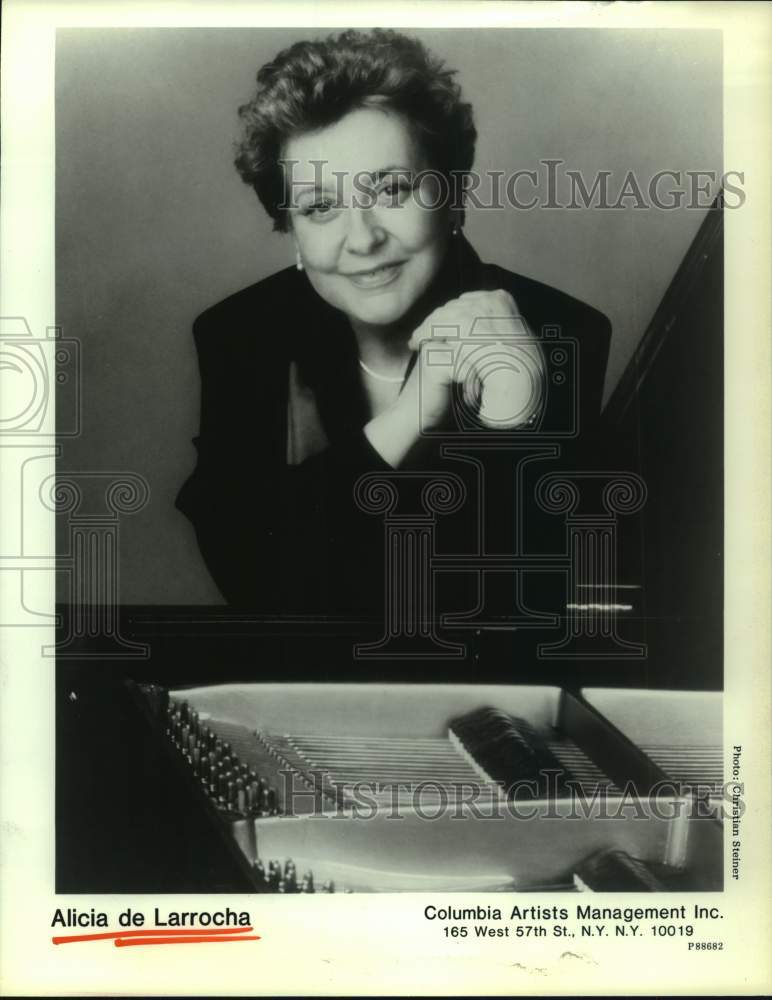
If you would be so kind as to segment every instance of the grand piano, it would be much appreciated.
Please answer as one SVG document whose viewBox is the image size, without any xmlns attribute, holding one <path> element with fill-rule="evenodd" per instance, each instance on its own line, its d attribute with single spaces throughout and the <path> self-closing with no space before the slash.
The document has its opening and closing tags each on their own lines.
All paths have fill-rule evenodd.
<svg viewBox="0 0 772 1000">
<path fill-rule="evenodd" d="M 722 613 L 723 477 L 723 255 L 721 205 L 711 208 L 603 415 L 601 467 L 637 475 L 646 485 L 646 503 L 618 522 L 613 584 L 569 581 L 560 626 L 601 620 L 610 601 L 618 605 L 611 653 L 607 643 L 581 657 L 538 655 L 534 652 L 555 645 L 555 632 L 499 621 L 463 631 L 462 653 L 426 659 L 380 657 L 374 667 L 353 652 L 363 641 L 350 621 L 268 619 L 237 609 L 121 607 L 115 633 L 127 652 L 120 659 L 72 642 L 73 607 L 61 606 L 62 652 L 57 661 L 56 880 L 58 892 L 260 892 L 452 890 L 481 891 L 704 891 L 723 885 Z M 641 817 L 610 820 L 597 810 L 621 808 L 639 804 Z M 483 807 L 503 812 L 501 822 L 476 815 Z M 547 817 L 577 809 L 580 815 L 564 822 Z M 511 814 L 528 807 L 534 816 L 527 821 Z M 388 817 L 395 808 L 403 811 L 403 826 Z"/>
</svg>

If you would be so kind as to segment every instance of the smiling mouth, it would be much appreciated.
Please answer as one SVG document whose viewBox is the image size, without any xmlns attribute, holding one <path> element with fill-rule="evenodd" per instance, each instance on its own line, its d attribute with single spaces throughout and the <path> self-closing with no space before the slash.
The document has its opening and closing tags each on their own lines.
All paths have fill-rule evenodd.
<svg viewBox="0 0 772 1000">
<path fill-rule="evenodd" d="M 389 284 L 397 278 L 404 263 L 403 260 L 382 265 L 369 271 L 363 271 L 347 274 L 344 276 L 359 288 L 378 288 L 383 286 Z"/>
</svg>

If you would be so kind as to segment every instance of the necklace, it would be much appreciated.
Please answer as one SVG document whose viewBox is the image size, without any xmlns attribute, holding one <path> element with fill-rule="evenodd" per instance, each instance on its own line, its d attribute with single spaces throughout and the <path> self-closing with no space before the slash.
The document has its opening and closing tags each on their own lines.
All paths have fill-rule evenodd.
<svg viewBox="0 0 772 1000">
<path fill-rule="evenodd" d="M 359 364 L 363 371 L 374 379 L 389 384 L 401 384 L 404 379 L 404 371 L 401 376 L 397 377 L 386 376 L 378 373 L 371 369 L 360 359 Z"/>
</svg>

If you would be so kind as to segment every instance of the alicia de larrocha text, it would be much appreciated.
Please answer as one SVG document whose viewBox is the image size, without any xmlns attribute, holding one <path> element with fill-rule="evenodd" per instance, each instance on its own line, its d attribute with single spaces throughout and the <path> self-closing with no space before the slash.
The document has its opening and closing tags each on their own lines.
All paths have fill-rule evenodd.
<svg viewBox="0 0 772 1000">
<path fill-rule="evenodd" d="M 209 926 L 226 927 L 251 926 L 251 917 L 247 911 L 236 911 L 229 908 L 216 911 L 164 911 L 157 907 L 153 909 L 152 920 L 148 920 L 144 912 L 129 907 L 118 915 L 117 922 L 120 927 L 142 927 L 146 925 L 157 928 L 164 927 L 205 927 Z M 110 927 L 108 913 L 92 908 L 86 911 L 71 907 L 56 909 L 50 926 L 55 927 Z"/>
</svg>

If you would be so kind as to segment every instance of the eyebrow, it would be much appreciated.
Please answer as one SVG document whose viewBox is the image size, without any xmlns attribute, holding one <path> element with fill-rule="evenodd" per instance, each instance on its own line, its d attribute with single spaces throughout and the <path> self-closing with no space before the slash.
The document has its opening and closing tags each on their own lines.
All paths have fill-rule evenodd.
<svg viewBox="0 0 772 1000">
<path fill-rule="evenodd" d="M 390 165 L 369 173 L 369 177 L 378 178 L 393 173 L 400 174 L 413 174 L 415 170 L 406 166 L 400 165 Z M 369 172 L 363 171 L 364 174 Z"/>
</svg>

